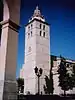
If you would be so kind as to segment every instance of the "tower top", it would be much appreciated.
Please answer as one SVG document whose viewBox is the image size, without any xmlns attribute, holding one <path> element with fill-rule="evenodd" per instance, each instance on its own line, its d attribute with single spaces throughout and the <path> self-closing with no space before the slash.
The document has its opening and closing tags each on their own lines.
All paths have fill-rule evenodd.
<svg viewBox="0 0 75 100">
<path fill-rule="evenodd" d="M 29 21 L 29 22 L 36 18 L 37 19 L 45 22 L 45 20 L 38 7 L 37 5 L 36 8 L 34 11 L 33 15 Z"/>
<path fill-rule="evenodd" d="M 41 14 L 40 9 L 39 11 L 38 6 L 36 6 L 36 9 L 34 11 L 33 17 L 36 17 L 34 16 L 38 17 L 42 17 Z"/>
</svg>

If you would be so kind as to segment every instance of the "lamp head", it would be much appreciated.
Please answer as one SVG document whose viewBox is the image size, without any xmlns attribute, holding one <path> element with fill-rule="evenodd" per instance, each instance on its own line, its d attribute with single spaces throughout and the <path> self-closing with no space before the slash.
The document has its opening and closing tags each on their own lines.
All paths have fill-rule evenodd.
<svg viewBox="0 0 75 100">
<path fill-rule="evenodd" d="M 37 66 L 34 68 L 36 74 L 38 71 L 38 70 Z"/>
<path fill-rule="evenodd" d="M 39 71 L 42 76 L 42 72 L 43 72 L 42 68 L 40 68 Z"/>
</svg>

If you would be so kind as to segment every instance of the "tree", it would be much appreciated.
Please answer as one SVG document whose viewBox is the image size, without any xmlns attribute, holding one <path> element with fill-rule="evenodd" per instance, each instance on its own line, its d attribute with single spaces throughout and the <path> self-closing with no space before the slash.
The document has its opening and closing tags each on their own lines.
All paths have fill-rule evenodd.
<svg viewBox="0 0 75 100">
<path fill-rule="evenodd" d="M 51 60 L 51 66 L 49 78 L 48 76 L 45 76 L 45 79 L 46 85 L 44 85 L 44 88 L 45 94 L 53 94 L 54 89 L 53 84 L 53 75 L 52 71 L 53 63 L 53 59 L 56 57 L 54 56 L 50 56 L 52 57 Z"/>
<path fill-rule="evenodd" d="M 45 76 L 46 87 L 44 84 L 44 88 L 45 94 L 53 94 L 53 89 L 54 91 L 53 84 L 53 75 L 51 71 L 49 79 L 48 76 Z"/>
<path fill-rule="evenodd" d="M 24 79 L 23 78 L 19 78 L 17 79 L 18 89 L 18 93 L 23 93 L 24 89 Z"/>
<path fill-rule="evenodd" d="M 75 86 L 75 63 L 73 66 L 73 76 L 74 88 Z"/>
<path fill-rule="evenodd" d="M 68 89 L 73 89 L 72 81 L 71 83 L 72 78 L 69 74 L 67 70 L 67 67 L 65 58 L 61 57 L 59 58 L 61 58 L 61 62 L 59 66 L 57 71 L 59 75 L 59 85 L 64 92 L 64 97 L 66 95 L 66 91 L 70 90 Z"/>
<path fill-rule="evenodd" d="M 72 72 L 71 83 L 71 84 L 74 89 L 75 85 L 75 63 L 72 68 L 73 68 Z"/>
</svg>

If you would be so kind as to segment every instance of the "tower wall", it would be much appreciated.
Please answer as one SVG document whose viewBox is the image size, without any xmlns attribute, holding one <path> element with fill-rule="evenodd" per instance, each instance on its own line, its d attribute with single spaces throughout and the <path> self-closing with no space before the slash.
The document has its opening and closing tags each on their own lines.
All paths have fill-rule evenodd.
<svg viewBox="0 0 75 100">
<path fill-rule="evenodd" d="M 34 72 L 34 68 L 36 64 L 36 34 L 35 36 L 36 32 L 36 28 L 35 30 L 36 24 L 37 23 L 33 22 L 33 28 L 29 27 L 31 28 L 27 28 L 31 25 L 27 25 L 25 29 L 26 29 L 25 32 L 26 30 L 25 37 L 25 54 L 24 67 L 23 65 L 24 69 L 24 80 L 25 78 L 24 83 L 25 84 L 24 87 L 25 85 L 24 89 L 24 93 L 25 93 L 29 91 L 34 94 L 35 92 L 35 81 L 36 83 L 35 78 L 36 77 Z M 32 32 L 32 37 L 31 34 L 31 30 Z M 28 35 L 29 34 L 31 35 Z"/>
<path fill-rule="evenodd" d="M 24 83 L 25 85 L 24 91 L 25 95 L 27 91 L 28 91 L 33 94 L 37 93 L 38 91 L 38 82 L 37 78 L 35 74 L 35 73 L 34 69 L 37 65 L 38 69 L 41 68 L 43 69 L 43 73 L 41 77 L 40 78 L 40 93 L 42 90 L 43 95 L 44 93 L 43 87 L 45 84 L 45 75 L 49 75 L 50 65 L 50 60 L 49 51 L 50 53 L 49 49 L 50 51 L 49 47 L 50 48 L 49 44 L 50 40 L 49 33 L 49 26 L 42 22 L 35 20 L 33 21 L 26 26 L 25 41 L 25 58 L 23 67 L 24 69 Z M 45 25 L 45 30 L 43 30 L 43 28 L 42 26 L 41 29 L 40 28 L 40 24 L 43 25 L 41 26 Z M 45 36 L 44 38 L 43 34 L 45 31 Z M 40 32 L 41 31 L 41 35 L 40 37 Z M 32 24 L 32 28 L 31 26 Z"/>
<path fill-rule="evenodd" d="M 45 75 L 49 76 L 47 75 L 49 75 L 50 67 L 50 60 L 49 51 L 50 53 L 49 48 L 49 44 L 50 40 L 49 33 L 49 26 L 41 22 L 38 22 L 37 20 L 36 24 L 38 28 L 36 28 L 36 64 L 38 68 L 42 68 L 43 70 L 42 76 L 40 78 L 40 93 L 41 91 L 44 95 L 44 90 L 43 86 L 45 85 Z M 45 25 L 45 30 L 43 30 L 43 25 Z M 41 25 L 41 29 L 39 29 L 40 23 Z M 45 37 L 43 36 L 44 34 L 45 31 Z M 41 37 L 40 34 L 40 30 L 41 32 Z"/>
</svg>

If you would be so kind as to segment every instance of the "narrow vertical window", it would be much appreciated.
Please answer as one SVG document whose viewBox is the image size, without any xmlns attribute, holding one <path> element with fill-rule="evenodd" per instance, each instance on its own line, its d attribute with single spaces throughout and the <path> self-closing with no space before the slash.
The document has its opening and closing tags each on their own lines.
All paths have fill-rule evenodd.
<svg viewBox="0 0 75 100">
<path fill-rule="evenodd" d="M 32 35 L 32 30 L 31 32 L 31 37 Z"/>
<path fill-rule="evenodd" d="M 42 33 L 40 30 L 40 35 L 41 37 L 41 33 Z"/>
<path fill-rule="evenodd" d="M 45 31 L 43 34 L 43 37 L 45 37 Z"/>
<path fill-rule="evenodd" d="M 30 37 L 30 33 L 28 33 L 28 39 Z"/>
<path fill-rule="evenodd" d="M 41 28 L 41 23 L 40 25 L 40 30 Z"/>
<path fill-rule="evenodd" d="M 33 26 L 31 23 L 31 30 Z"/>
<path fill-rule="evenodd" d="M 45 25 L 43 25 L 43 30 L 45 30 Z"/>
<path fill-rule="evenodd" d="M 30 26 L 28 26 L 28 32 L 30 30 Z"/>
</svg>

